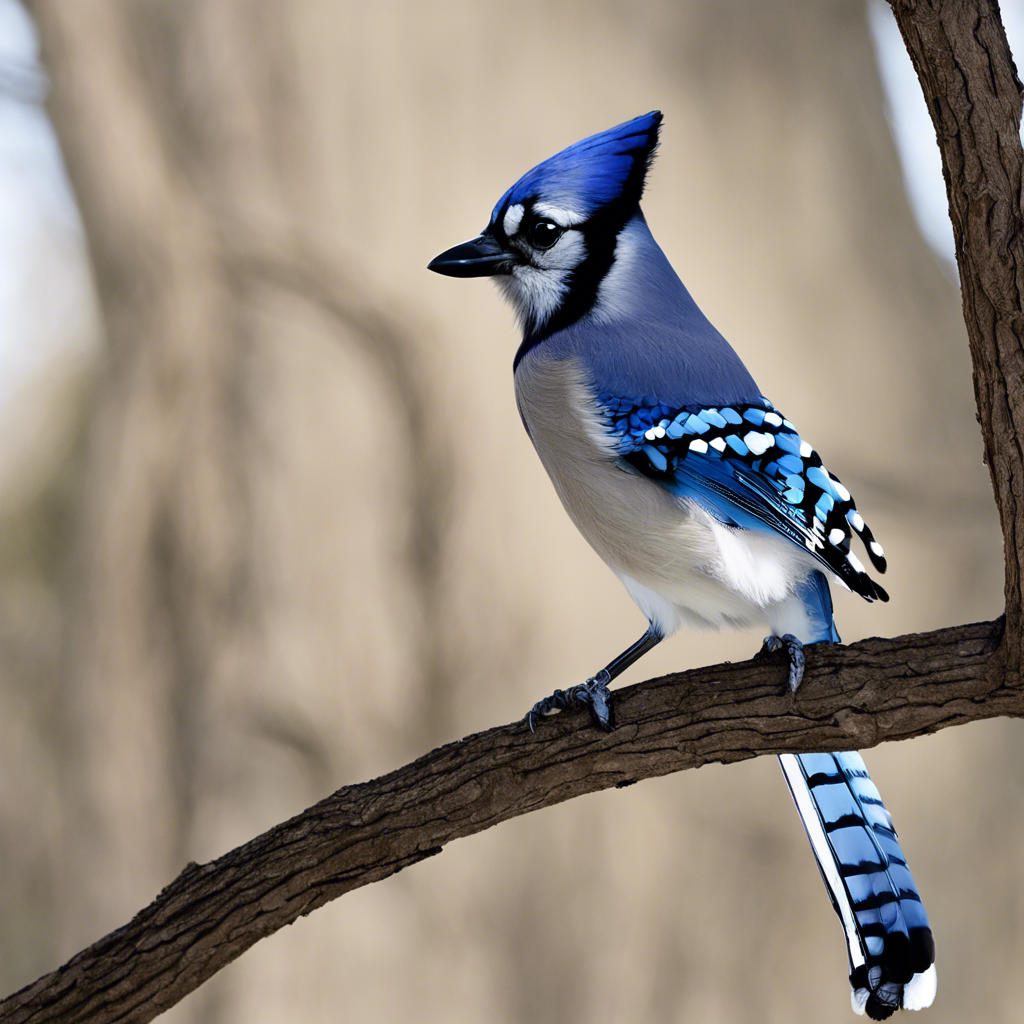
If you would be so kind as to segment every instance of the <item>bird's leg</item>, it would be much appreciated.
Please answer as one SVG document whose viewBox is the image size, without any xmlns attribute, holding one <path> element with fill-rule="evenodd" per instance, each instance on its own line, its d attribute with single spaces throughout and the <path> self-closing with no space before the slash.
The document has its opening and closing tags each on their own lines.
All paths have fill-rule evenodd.
<svg viewBox="0 0 1024 1024">
<path fill-rule="evenodd" d="M 609 686 L 610 682 L 663 639 L 663 634 L 652 624 L 641 638 L 614 659 L 605 667 L 584 683 L 565 690 L 555 690 L 552 695 L 536 703 L 526 717 L 531 731 L 542 716 L 552 711 L 566 709 L 584 705 L 589 706 L 596 724 L 607 732 L 615 728 L 612 721 Z"/>
<path fill-rule="evenodd" d="M 794 635 L 788 633 L 780 635 L 770 635 L 764 639 L 762 647 L 755 657 L 759 659 L 781 650 L 786 652 L 789 664 L 789 671 L 788 680 L 791 691 L 795 693 L 802 681 L 805 668 L 804 644 Z"/>
</svg>

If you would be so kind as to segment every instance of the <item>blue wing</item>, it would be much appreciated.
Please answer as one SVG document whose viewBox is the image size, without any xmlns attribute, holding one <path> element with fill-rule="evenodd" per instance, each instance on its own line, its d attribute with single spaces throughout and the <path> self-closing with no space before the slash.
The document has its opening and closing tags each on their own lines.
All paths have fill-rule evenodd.
<svg viewBox="0 0 1024 1024">
<path fill-rule="evenodd" d="M 853 533 L 859 535 L 875 568 L 881 573 L 887 568 L 883 552 L 857 510 L 849 491 L 826 469 L 816 451 L 800 438 L 794 427 L 765 400 L 758 404 L 706 408 L 676 407 L 601 394 L 596 399 L 621 458 L 635 470 L 655 480 L 674 493 L 690 498 L 725 524 L 751 529 L 769 529 L 805 548 L 855 592 L 869 600 L 889 600 L 886 591 L 870 577 L 850 548 Z"/>
</svg>

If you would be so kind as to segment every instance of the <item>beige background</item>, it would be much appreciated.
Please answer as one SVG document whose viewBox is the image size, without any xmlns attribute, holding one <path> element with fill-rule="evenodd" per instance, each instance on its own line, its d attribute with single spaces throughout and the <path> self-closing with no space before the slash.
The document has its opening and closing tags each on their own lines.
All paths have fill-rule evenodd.
<svg viewBox="0 0 1024 1024">
<path fill-rule="evenodd" d="M 848 484 L 890 559 L 888 606 L 836 594 L 837 624 L 846 641 L 992 617 L 1001 609 L 1001 545 L 978 437 L 957 287 L 919 236 L 907 205 L 861 2 L 615 2 L 436 3 L 221 0 L 35 0 L 54 85 L 51 106 L 83 212 L 103 317 L 105 349 L 79 384 L 64 460 L 47 485 L 8 507 L 0 546 L 5 632 L 0 650 L 0 980 L 11 990 L 125 920 L 191 859 L 208 860 L 342 785 L 384 772 L 436 744 L 522 715 L 537 697 L 590 675 L 643 631 L 641 615 L 566 519 L 517 419 L 510 385 L 515 329 L 491 286 L 428 275 L 427 260 L 482 227 L 495 200 L 525 169 L 578 138 L 657 106 L 666 120 L 644 207 L 652 229 L 704 310 L 740 351 L 762 387 Z M 164 1018 L 180 1022 L 461 1021 L 842 1021 L 850 1019 L 843 939 L 773 759 L 667 777 L 544 811 L 455 844 L 441 856 L 351 895 L 263 942 Z M 1024 774 L 1015 722 L 989 722 L 869 752 L 866 759 L 892 812 L 938 936 L 939 996 L 929 1021 L 1020 1020 Z M 754 653 L 759 635 L 681 635 L 648 657 L 623 680 Z"/>
</svg>

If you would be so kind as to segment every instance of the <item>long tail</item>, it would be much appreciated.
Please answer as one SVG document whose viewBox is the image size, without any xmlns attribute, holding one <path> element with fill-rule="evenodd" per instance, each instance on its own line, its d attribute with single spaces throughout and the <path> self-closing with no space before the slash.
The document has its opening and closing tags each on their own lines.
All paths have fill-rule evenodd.
<svg viewBox="0 0 1024 1024">
<path fill-rule="evenodd" d="M 842 923 L 848 947 L 853 1009 L 875 1020 L 885 1020 L 898 1009 L 921 1009 L 932 1004 L 936 990 L 935 947 L 926 912 L 898 841 L 891 819 L 858 752 L 781 756 L 779 760 L 834 907 Z M 798 637 L 805 643 L 840 640 L 834 625 L 827 579 L 815 572 L 800 594 L 808 622 L 813 623 L 813 637 Z"/>
</svg>

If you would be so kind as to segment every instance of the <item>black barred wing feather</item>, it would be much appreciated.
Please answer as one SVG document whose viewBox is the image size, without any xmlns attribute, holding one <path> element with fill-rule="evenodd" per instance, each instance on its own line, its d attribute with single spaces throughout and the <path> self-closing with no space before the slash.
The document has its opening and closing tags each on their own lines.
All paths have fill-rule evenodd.
<svg viewBox="0 0 1024 1024">
<path fill-rule="evenodd" d="M 798 435 L 797 430 L 768 403 L 710 408 L 681 408 L 599 395 L 598 402 L 622 458 L 635 469 L 681 495 L 691 498 L 723 522 L 743 527 L 767 527 L 804 546 L 853 591 L 870 600 L 889 600 L 886 591 L 870 577 L 850 547 L 853 534 L 860 536 L 873 567 L 881 574 L 887 568 L 883 551 L 859 513 L 849 491 L 824 466 L 816 451 Z"/>
</svg>

